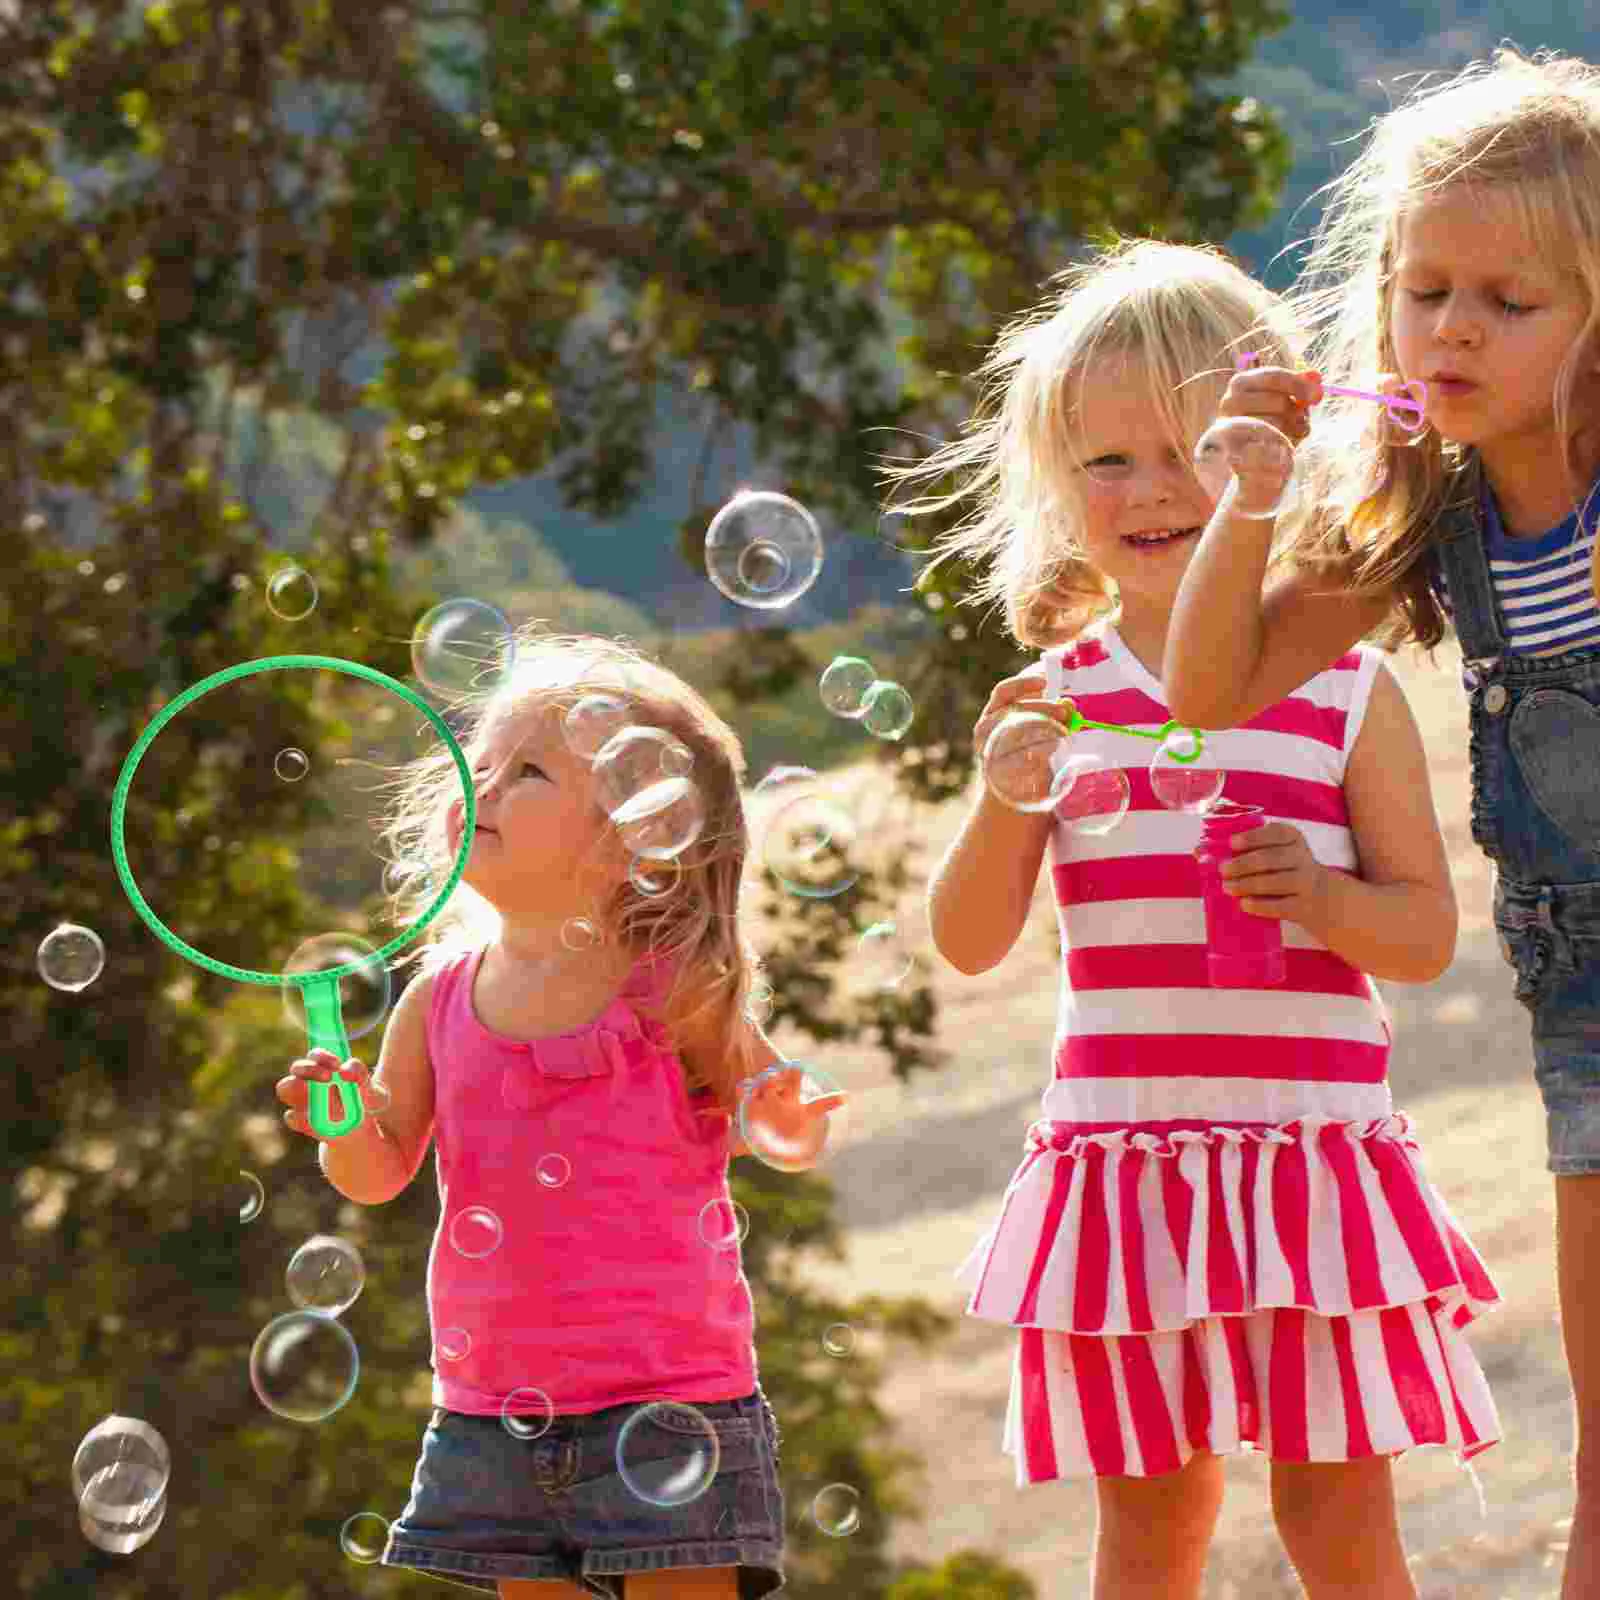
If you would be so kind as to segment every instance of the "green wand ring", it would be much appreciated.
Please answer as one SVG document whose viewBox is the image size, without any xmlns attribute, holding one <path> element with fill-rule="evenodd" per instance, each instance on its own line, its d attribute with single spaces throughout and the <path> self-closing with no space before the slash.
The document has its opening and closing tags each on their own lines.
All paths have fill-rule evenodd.
<svg viewBox="0 0 1600 1600">
<path fill-rule="evenodd" d="M 338 979 L 386 958 L 413 940 L 443 908 L 462 876 L 470 852 L 475 824 L 475 791 L 466 759 L 449 727 L 440 714 L 408 686 L 373 668 L 343 659 L 311 655 L 289 655 L 259 659 L 229 667 L 192 686 L 163 708 L 141 735 L 123 764 L 113 795 L 111 813 L 111 845 L 117 873 L 132 906 L 149 928 L 175 952 L 212 973 L 238 981 L 276 987 L 290 985 L 299 988 L 304 1006 L 309 1048 L 330 1050 L 342 1063 L 351 1049 L 343 1020 Z M 420 917 L 371 956 L 307 974 L 276 974 L 244 969 L 213 959 L 186 942 L 161 921 L 142 895 L 128 865 L 124 841 L 124 819 L 128 795 L 137 766 L 159 733 L 178 713 L 209 692 L 228 683 L 263 672 L 296 668 L 328 669 L 360 678 L 396 693 L 423 714 L 445 741 L 461 778 L 466 802 L 461 844 L 451 875 Z M 313 1079 L 308 1086 L 308 1120 L 313 1131 L 325 1138 L 338 1137 L 359 1127 L 365 1114 L 358 1088 L 334 1078 L 328 1084 Z M 340 1099 L 340 1116 L 334 1117 L 329 1102 L 334 1093 Z"/>
</svg>

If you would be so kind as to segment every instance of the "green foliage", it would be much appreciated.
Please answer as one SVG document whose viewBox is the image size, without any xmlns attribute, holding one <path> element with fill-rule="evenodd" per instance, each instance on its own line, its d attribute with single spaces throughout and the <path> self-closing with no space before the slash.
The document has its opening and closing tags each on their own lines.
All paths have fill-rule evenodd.
<svg viewBox="0 0 1600 1600">
<path fill-rule="evenodd" d="M 900 1577 L 889 1588 L 884 1600 L 1035 1600 L 1036 1592 L 1031 1582 L 1014 1570 L 978 1552 L 962 1551 L 950 1557 L 937 1568 L 916 1570 Z"/>
</svg>

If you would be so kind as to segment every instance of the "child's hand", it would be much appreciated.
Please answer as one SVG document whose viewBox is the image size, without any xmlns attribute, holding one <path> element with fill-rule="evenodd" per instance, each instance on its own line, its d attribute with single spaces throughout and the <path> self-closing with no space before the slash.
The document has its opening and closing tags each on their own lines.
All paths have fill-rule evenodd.
<svg viewBox="0 0 1600 1600">
<path fill-rule="evenodd" d="M 1292 921 L 1317 937 L 1322 937 L 1327 913 L 1329 870 L 1316 860 L 1301 832 L 1288 823 L 1275 821 L 1233 837 L 1234 858 L 1223 862 L 1219 870 L 1227 892 L 1238 897 L 1241 907 L 1252 914 Z"/>
<path fill-rule="evenodd" d="M 847 1103 L 849 1097 L 842 1091 L 820 1095 L 808 1100 L 801 1100 L 801 1087 L 806 1071 L 797 1066 L 767 1071 L 757 1077 L 750 1091 L 747 1116 L 760 1124 L 787 1153 L 802 1158 L 816 1156 L 826 1142 L 826 1120 L 828 1113 Z"/>
<path fill-rule="evenodd" d="M 1268 423 L 1296 445 L 1304 440 L 1310 428 L 1309 408 L 1323 398 L 1322 379 L 1316 371 L 1297 371 L 1280 367 L 1253 367 L 1236 373 L 1231 380 L 1219 406 L 1219 418 L 1252 418 Z"/>
<path fill-rule="evenodd" d="M 309 1080 L 330 1081 L 336 1070 L 342 1080 L 356 1085 L 365 1106 L 373 1104 L 370 1093 L 371 1080 L 369 1071 L 360 1060 L 353 1057 L 340 1066 L 332 1052 L 314 1048 L 307 1057 L 295 1060 L 291 1065 L 289 1075 L 277 1080 L 275 1090 L 278 1099 L 288 1108 L 283 1115 L 288 1128 L 314 1139 L 323 1138 L 311 1129 L 308 1119 Z"/>
<path fill-rule="evenodd" d="M 1206 430 L 1195 446 L 1195 472 L 1208 493 L 1218 502 L 1229 489 L 1231 479 L 1237 479 L 1232 508 L 1240 515 L 1264 519 L 1277 515 L 1294 470 L 1294 447 L 1290 439 L 1274 425 L 1254 417 L 1237 416 L 1219 419 Z"/>
<path fill-rule="evenodd" d="M 1035 667 L 999 682 L 993 689 L 973 731 L 974 749 L 980 759 L 992 733 L 1002 719 L 1013 710 L 1023 709 L 1017 702 L 1042 699 L 1045 688 L 1045 673 L 1043 667 Z M 1038 706 L 1027 709 L 1044 709 Z"/>
</svg>

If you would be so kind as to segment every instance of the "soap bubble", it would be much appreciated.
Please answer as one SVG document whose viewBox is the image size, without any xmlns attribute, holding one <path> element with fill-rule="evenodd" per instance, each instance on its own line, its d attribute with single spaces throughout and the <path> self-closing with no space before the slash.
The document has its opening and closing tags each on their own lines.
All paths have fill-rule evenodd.
<svg viewBox="0 0 1600 1600">
<path fill-rule="evenodd" d="M 284 782 L 298 782 L 309 773 L 309 759 L 301 749 L 290 747 L 279 752 L 274 761 L 274 772 Z"/>
<path fill-rule="evenodd" d="M 437 891 L 431 871 L 426 862 L 414 857 L 390 862 L 385 867 L 382 881 L 383 891 L 387 896 L 412 895 L 429 898 Z"/>
<path fill-rule="evenodd" d="M 1015 711 L 1004 716 L 991 732 L 982 751 L 983 777 L 990 792 L 1005 805 L 1027 814 L 1051 811 L 1072 778 L 1057 771 L 1070 748 L 1068 737 L 1053 718 L 1041 712 Z"/>
<path fill-rule="evenodd" d="M 852 859 L 857 840 L 857 825 L 850 811 L 820 788 L 801 787 L 794 798 L 782 804 L 769 818 L 763 833 L 763 861 L 787 891 L 806 898 L 832 898 L 853 887 L 859 876 Z"/>
<path fill-rule="evenodd" d="M 1173 730 L 1158 747 L 1149 769 L 1152 789 L 1159 802 L 1169 810 L 1200 814 L 1210 809 L 1222 792 L 1225 777 L 1198 730 L 1180 727 Z"/>
<path fill-rule="evenodd" d="M 630 884 L 641 897 L 654 900 L 661 899 L 678 887 L 682 880 L 684 868 L 676 857 L 664 859 L 636 857 L 630 863 L 628 876 Z"/>
<path fill-rule="evenodd" d="M 729 1198 L 717 1198 L 705 1203 L 699 1214 L 698 1225 L 699 1235 L 703 1242 L 714 1249 L 729 1250 L 736 1248 L 748 1235 L 750 1219 L 742 1204 Z"/>
<path fill-rule="evenodd" d="M 856 1338 L 855 1330 L 848 1324 L 840 1322 L 831 1324 L 824 1330 L 821 1341 L 824 1352 L 837 1359 L 848 1357 L 854 1350 Z"/>
<path fill-rule="evenodd" d="M 359 1251 L 349 1242 L 332 1235 L 320 1234 L 310 1238 L 294 1252 L 286 1272 L 286 1285 L 289 1297 L 296 1306 L 337 1317 L 359 1297 L 365 1282 L 365 1268 Z"/>
<path fill-rule="evenodd" d="M 1258 418 L 1228 417 L 1213 423 L 1198 439 L 1193 456 L 1195 473 L 1209 496 L 1218 501 L 1233 486 L 1232 510 L 1234 514 L 1257 520 L 1273 519 L 1294 505 L 1298 497 L 1293 484 L 1295 457 L 1293 443 L 1277 429 Z"/>
<path fill-rule="evenodd" d="M 571 753 L 584 760 L 592 760 L 606 743 L 630 723 L 630 711 L 626 702 L 617 696 L 596 692 L 584 696 L 572 705 L 563 716 L 562 727 L 563 739 Z"/>
<path fill-rule="evenodd" d="M 465 1208 L 453 1218 L 449 1231 L 450 1241 L 459 1254 L 470 1259 L 481 1259 L 492 1253 L 502 1241 L 503 1227 L 496 1213 L 486 1207 L 474 1205 Z"/>
<path fill-rule="evenodd" d="M 565 1156 L 558 1153 L 548 1153 L 540 1158 L 535 1167 L 535 1176 L 540 1185 L 548 1189 L 556 1189 L 565 1185 L 571 1174 L 571 1163 Z"/>
<path fill-rule="evenodd" d="M 353 1339 L 342 1323 L 322 1311 L 302 1309 L 275 1318 L 258 1335 L 251 1350 L 249 1366 L 252 1386 L 261 1402 L 276 1415 L 306 1423 L 321 1421 L 341 1409 L 354 1393 L 359 1373 L 359 1356 Z"/>
<path fill-rule="evenodd" d="M 687 1504 L 702 1495 L 714 1479 L 720 1460 L 720 1442 L 714 1426 L 696 1407 L 679 1402 L 653 1402 L 637 1408 L 622 1425 L 616 1445 L 617 1468 L 623 1484 L 638 1499 L 651 1506 L 669 1508 Z"/>
<path fill-rule="evenodd" d="M 374 1564 L 380 1561 L 387 1542 L 390 1526 L 386 1519 L 374 1512 L 359 1512 L 347 1519 L 340 1529 L 340 1546 L 347 1557 L 358 1564 Z"/>
<path fill-rule="evenodd" d="M 502 1427 L 513 1437 L 526 1442 L 535 1439 L 547 1432 L 554 1420 L 554 1406 L 548 1395 L 541 1389 L 529 1385 L 511 1390 L 503 1400 L 501 1410 Z"/>
<path fill-rule="evenodd" d="M 827 1136 L 821 1152 L 809 1153 L 810 1130 L 790 1132 L 793 1108 L 770 1091 L 774 1081 L 790 1073 L 798 1073 L 798 1101 L 801 1105 L 842 1092 L 837 1082 L 821 1068 L 793 1061 L 779 1061 L 751 1078 L 741 1090 L 737 1111 L 738 1132 L 752 1155 L 765 1165 L 779 1172 L 795 1173 L 823 1163 L 837 1151 L 848 1116 L 847 1100 L 825 1112 Z"/>
<path fill-rule="evenodd" d="M 53 988 L 67 992 L 79 992 L 99 977 L 105 963 L 105 949 L 100 937 L 93 930 L 80 925 L 64 923 L 59 925 L 41 941 L 36 955 L 37 968 L 42 978 Z"/>
<path fill-rule="evenodd" d="M 859 1530 L 860 1524 L 860 1496 L 857 1490 L 843 1483 L 832 1483 L 821 1489 L 814 1498 L 812 1504 L 812 1516 L 819 1530 L 831 1537 L 845 1537 Z"/>
<path fill-rule="evenodd" d="M 773 609 L 788 605 L 810 588 L 820 572 L 824 548 L 819 527 L 809 511 L 788 496 L 768 491 L 744 491 L 734 497 L 716 514 L 706 532 L 705 549 L 707 572 L 712 583 L 728 598 L 747 607 Z"/>
<path fill-rule="evenodd" d="M 661 729 L 647 726 L 627 726 L 612 736 L 595 754 L 593 768 L 597 796 L 618 830 L 623 844 L 633 855 L 664 860 L 677 855 L 698 837 L 706 822 L 703 797 L 689 776 L 695 758 L 685 743 Z"/>
<path fill-rule="evenodd" d="M 106 1417 L 86 1434 L 76 1450 L 71 1467 L 73 1490 L 79 1505 L 80 1529 L 92 1544 L 111 1553 L 127 1554 L 147 1543 L 164 1520 L 171 1467 L 169 1450 L 160 1432 L 140 1419 L 116 1415 Z"/>
<path fill-rule="evenodd" d="M 451 1327 L 440 1330 L 435 1340 L 435 1351 L 439 1358 L 452 1363 L 463 1359 L 471 1352 L 472 1343 L 469 1331 L 459 1327 Z"/>
<path fill-rule="evenodd" d="M 1119 768 L 1108 766 L 1097 757 L 1082 753 L 1069 755 L 1064 762 L 1059 779 L 1062 786 L 1053 814 L 1072 832 L 1088 836 L 1106 835 L 1121 822 L 1131 804 L 1131 786 L 1125 773 Z"/>
<path fill-rule="evenodd" d="M 259 1215 L 264 1207 L 265 1196 L 264 1187 L 260 1179 L 251 1173 L 241 1170 L 239 1174 L 240 1183 L 237 1190 L 239 1217 L 240 1223 L 249 1223 Z"/>
<path fill-rule="evenodd" d="M 851 656 L 837 656 L 819 678 L 819 690 L 823 706 L 834 715 L 850 719 L 860 718 L 866 710 L 865 699 L 868 690 L 878 681 L 872 667 L 865 659 Z"/>
<path fill-rule="evenodd" d="M 863 698 L 862 721 L 867 730 L 879 738 L 897 741 L 905 735 L 914 719 L 914 704 L 908 692 L 900 684 L 887 680 L 873 682 Z"/>
<path fill-rule="evenodd" d="M 445 697 L 489 693 L 501 685 L 510 672 L 516 657 L 515 633 L 508 618 L 495 606 L 471 598 L 454 598 L 427 610 L 414 626 L 411 644 L 412 665 L 417 678 L 430 690 Z"/>
<path fill-rule="evenodd" d="M 352 963 L 361 963 L 338 979 L 342 1021 L 348 1038 L 353 1040 L 370 1032 L 384 1020 L 391 1003 L 392 985 L 389 971 L 370 941 L 346 932 L 332 932 L 307 939 L 294 950 L 284 968 L 284 975 L 289 977 L 334 969 Z M 299 1031 L 308 1031 L 304 999 L 299 985 L 286 982 L 282 987 L 285 1012 Z"/>
<path fill-rule="evenodd" d="M 291 564 L 276 571 L 267 582 L 266 597 L 269 608 L 280 620 L 298 621 L 310 614 L 318 600 L 317 584 L 306 571 L 297 565 Z"/>
<path fill-rule="evenodd" d="M 904 934 L 894 920 L 882 920 L 869 925 L 858 937 L 852 975 L 857 985 L 871 991 L 883 992 L 898 988 L 913 969 L 914 955 Z"/>
<path fill-rule="evenodd" d="M 560 931 L 560 942 L 565 949 L 576 952 L 595 947 L 601 940 L 599 929 L 592 920 L 582 917 L 575 917 L 567 920 Z"/>
<path fill-rule="evenodd" d="M 628 800 L 610 815 L 622 845 L 635 856 L 651 860 L 672 860 L 699 837 L 706 823 L 705 805 L 698 785 L 686 777 L 670 777 L 658 782 Z"/>
</svg>

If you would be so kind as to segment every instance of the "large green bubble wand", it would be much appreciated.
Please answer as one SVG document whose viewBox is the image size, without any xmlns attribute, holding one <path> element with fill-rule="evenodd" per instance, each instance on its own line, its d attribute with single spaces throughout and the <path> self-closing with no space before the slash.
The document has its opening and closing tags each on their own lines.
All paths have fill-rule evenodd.
<svg viewBox="0 0 1600 1600">
<path fill-rule="evenodd" d="M 349 660 L 311 655 L 287 655 L 259 659 L 229 667 L 195 684 L 162 709 L 136 742 L 122 767 L 113 796 L 111 814 L 111 844 L 118 876 L 136 912 L 151 930 L 175 952 L 212 973 L 238 981 L 273 987 L 293 986 L 300 990 L 310 1048 L 330 1050 L 340 1062 L 348 1058 L 350 1047 L 343 1020 L 339 978 L 371 968 L 416 938 L 445 905 L 462 875 L 470 853 L 475 825 L 475 792 L 467 761 L 446 721 L 411 688 L 382 672 Z M 211 958 L 182 939 L 159 919 L 140 892 L 128 865 L 123 835 L 126 803 L 136 769 L 155 738 L 177 714 L 209 692 L 231 682 L 263 672 L 298 668 L 325 669 L 364 679 L 398 695 L 423 714 L 446 743 L 461 778 L 465 802 L 461 847 L 449 878 L 419 918 L 371 956 L 309 973 L 277 974 L 241 968 Z M 314 1079 L 309 1083 L 308 1123 L 323 1138 L 335 1138 L 359 1128 L 365 1115 L 358 1086 L 336 1079 L 326 1083 Z M 337 1094 L 341 1113 L 335 1118 L 329 1100 Z"/>
</svg>

